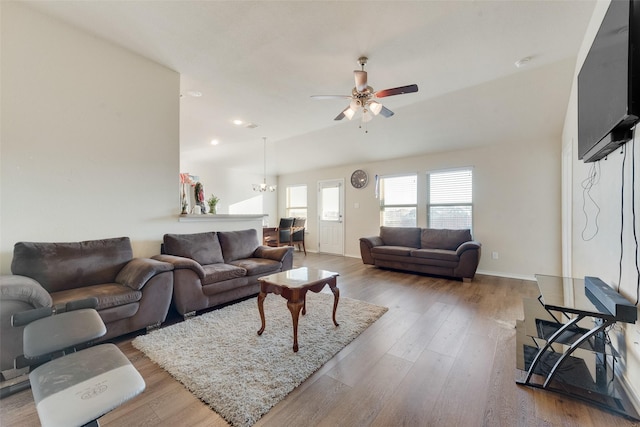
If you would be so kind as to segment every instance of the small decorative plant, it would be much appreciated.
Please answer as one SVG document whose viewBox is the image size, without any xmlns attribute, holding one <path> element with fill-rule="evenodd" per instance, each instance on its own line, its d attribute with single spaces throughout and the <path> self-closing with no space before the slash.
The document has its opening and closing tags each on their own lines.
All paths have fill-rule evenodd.
<svg viewBox="0 0 640 427">
<path fill-rule="evenodd" d="M 212 194 L 210 198 L 207 201 L 208 204 L 210 209 L 209 212 L 211 214 L 216 214 L 216 206 L 220 199 L 214 195 Z"/>
</svg>

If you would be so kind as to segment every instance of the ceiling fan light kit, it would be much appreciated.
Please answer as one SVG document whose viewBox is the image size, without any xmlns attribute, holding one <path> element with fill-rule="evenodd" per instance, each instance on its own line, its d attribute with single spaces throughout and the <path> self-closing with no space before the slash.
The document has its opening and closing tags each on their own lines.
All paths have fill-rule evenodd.
<svg viewBox="0 0 640 427">
<path fill-rule="evenodd" d="M 315 95 L 311 98 L 318 99 L 350 99 L 349 106 L 342 111 L 334 120 L 339 121 L 346 117 L 348 120 L 352 120 L 356 113 L 362 110 L 361 119 L 363 123 L 367 123 L 379 114 L 387 118 L 393 116 L 394 112 L 385 107 L 374 99 L 390 96 L 417 92 L 419 87 L 415 84 L 387 89 L 376 92 L 367 82 L 367 72 L 363 69 L 369 59 L 362 55 L 358 60 L 362 70 L 354 70 L 354 74 L 355 86 L 352 90 L 351 96 L 331 95 Z"/>
<path fill-rule="evenodd" d="M 382 110 L 383 105 L 376 101 L 370 101 L 369 106 L 370 111 L 375 115 L 378 115 Z"/>
</svg>

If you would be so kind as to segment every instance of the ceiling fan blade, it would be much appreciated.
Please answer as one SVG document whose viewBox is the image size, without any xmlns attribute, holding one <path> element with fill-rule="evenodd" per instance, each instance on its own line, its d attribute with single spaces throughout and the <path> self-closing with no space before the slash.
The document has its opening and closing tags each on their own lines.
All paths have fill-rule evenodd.
<svg viewBox="0 0 640 427">
<path fill-rule="evenodd" d="M 394 114 L 394 112 L 383 106 L 379 114 L 387 118 L 393 116 Z"/>
<path fill-rule="evenodd" d="M 343 120 L 341 119 L 345 118 L 345 110 L 346 112 L 349 108 L 350 107 L 346 107 L 338 116 L 336 116 L 334 120 L 336 121 Z"/>
<path fill-rule="evenodd" d="M 390 96 L 403 94 L 417 92 L 419 87 L 415 84 L 410 85 L 382 90 L 375 93 L 375 96 L 379 98 Z"/>
<path fill-rule="evenodd" d="M 355 86 L 358 92 L 361 92 L 367 89 L 367 72 L 362 70 L 354 70 L 355 84 Z"/>
<path fill-rule="evenodd" d="M 330 99 L 350 99 L 351 97 L 352 96 L 342 95 L 314 95 L 310 98 L 321 100 Z"/>
</svg>

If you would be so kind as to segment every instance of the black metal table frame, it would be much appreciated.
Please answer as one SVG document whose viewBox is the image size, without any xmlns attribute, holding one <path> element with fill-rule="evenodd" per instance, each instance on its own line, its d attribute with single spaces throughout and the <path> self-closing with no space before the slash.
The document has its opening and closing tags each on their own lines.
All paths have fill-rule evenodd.
<svg viewBox="0 0 640 427">
<path fill-rule="evenodd" d="M 533 336 L 538 350 L 526 372 L 524 379 L 515 379 L 518 384 L 562 393 L 562 391 L 551 385 L 558 371 L 571 355 L 586 342 L 592 338 L 596 344 L 596 374 L 595 383 L 596 387 L 607 388 L 607 354 L 605 350 L 605 343 L 609 342 L 607 330 L 618 321 L 611 313 L 579 310 L 574 307 L 564 307 L 558 304 L 545 304 L 542 290 L 539 285 L 540 294 L 537 299 L 551 317 L 562 325 L 549 338 L 539 337 L 546 340 L 546 345 L 540 346 Z M 583 396 L 566 393 L 572 396 L 617 413 L 635 421 L 640 421 L 640 417 L 633 408 L 625 409 L 617 405 L 607 405 L 595 399 L 591 400 Z M 541 375 L 537 369 L 545 356 L 550 351 L 555 352 L 553 347 L 555 343 L 569 346 L 556 361 L 546 375 Z M 582 335 L 569 345 L 558 341 L 563 334 L 570 331 Z M 594 317 L 594 327 L 582 332 L 581 328 L 577 327 L 578 323 L 588 317 Z M 555 316 L 552 311 L 561 312 L 568 320 L 565 324 Z M 539 382 L 533 381 L 534 374 L 544 377 L 544 381 Z M 612 355 L 614 364 L 616 355 Z M 574 314 L 573 318 L 568 314 Z"/>
</svg>

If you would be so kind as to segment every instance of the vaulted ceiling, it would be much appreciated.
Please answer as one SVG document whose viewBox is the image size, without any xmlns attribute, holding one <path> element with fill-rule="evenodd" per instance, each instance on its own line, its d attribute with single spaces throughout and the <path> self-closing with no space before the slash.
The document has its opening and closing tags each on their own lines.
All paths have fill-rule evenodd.
<svg viewBox="0 0 640 427">
<path fill-rule="evenodd" d="M 267 137 L 268 174 L 277 174 L 467 148 L 496 143 L 523 144 L 541 138 L 560 138 L 578 51 L 595 4 L 594 0 L 558 1 L 96 1 L 26 1 L 32 7 L 175 70 L 181 74 L 180 123 L 180 146 L 183 162 L 205 161 L 212 166 L 261 172 L 263 162 L 263 137 Z M 396 113 L 390 118 L 378 116 L 362 128 L 359 119 L 336 121 L 332 120 L 348 105 L 348 100 L 313 100 L 312 95 L 349 95 L 354 85 L 353 70 L 360 69 L 357 60 L 362 54 L 370 58 L 367 67 L 369 84 L 376 90 L 417 83 L 419 92 L 383 98 L 384 105 Z M 234 118 L 253 123 L 256 127 L 233 125 Z M 531 60 L 517 68 L 515 62 L 527 57 Z"/>
</svg>

